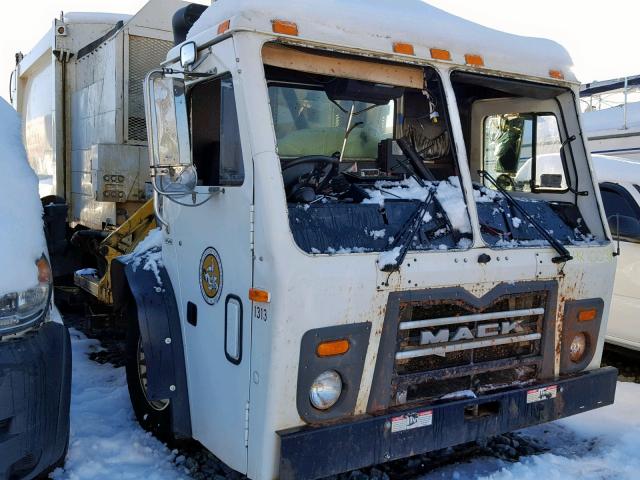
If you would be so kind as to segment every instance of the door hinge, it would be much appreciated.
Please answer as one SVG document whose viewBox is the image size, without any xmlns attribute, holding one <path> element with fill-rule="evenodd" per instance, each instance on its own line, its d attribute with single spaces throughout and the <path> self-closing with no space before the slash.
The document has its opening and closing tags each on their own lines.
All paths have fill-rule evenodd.
<svg viewBox="0 0 640 480">
<path fill-rule="evenodd" d="M 250 405 L 249 401 L 246 402 L 245 411 L 245 417 L 244 434 L 245 448 L 248 448 L 249 440 L 249 417 Z"/>
<path fill-rule="evenodd" d="M 249 233 L 250 235 L 250 248 L 252 252 L 254 249 L 254 225 L 255 209 L 254 205 L 250 205 L 250 213 L 249 211 L 250 217 Z"/>
</svg>

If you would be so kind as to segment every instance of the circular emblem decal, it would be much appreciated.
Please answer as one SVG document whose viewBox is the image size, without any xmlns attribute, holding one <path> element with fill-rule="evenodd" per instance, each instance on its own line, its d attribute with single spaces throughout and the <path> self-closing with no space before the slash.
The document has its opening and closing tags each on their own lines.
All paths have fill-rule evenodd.
<svg viewBox="0 0 640 480">
<path fill-rule="evenodd" d="M 223 279 L 223 275 L 220 257 L 217 251 L 214 248 L 210 247 L 203 252 L 200 262 L 200 276 L 199 280 L 201 292 L 205 300 L 208 304 L 213 305 L 217 303 L 221 295 Z"/>
</svg>

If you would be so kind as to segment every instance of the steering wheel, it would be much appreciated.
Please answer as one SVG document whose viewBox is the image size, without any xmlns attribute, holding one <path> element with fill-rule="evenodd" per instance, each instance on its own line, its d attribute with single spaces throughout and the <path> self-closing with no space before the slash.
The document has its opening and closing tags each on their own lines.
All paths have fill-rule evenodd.
<svg viewBox="0 0 640 480">
<path fill-rule="evenodd" d="M 329 181 L 339 173 L 339 159 L 335 157 L 319 155 L 304 156 L 287 162 L 282 166 L 284 184 L 288 199 L 304 188 L 312 188 L 316 193 L 321 191 L 328 185 Z M 314 167 L 309 171 L 308 165 L 312 165 Z"/>
<path fill-rule="evenodd" d="M 516 189 L 516 185 L 515 182 L 512 177 L 507 174 L 502 174 L 497 177 L 496 182 L 497 184 L 503 188 L 503 189 L 508 190 L 507 186 L 508 187 L 512 190 L 512 191 Z"/>
</svg>

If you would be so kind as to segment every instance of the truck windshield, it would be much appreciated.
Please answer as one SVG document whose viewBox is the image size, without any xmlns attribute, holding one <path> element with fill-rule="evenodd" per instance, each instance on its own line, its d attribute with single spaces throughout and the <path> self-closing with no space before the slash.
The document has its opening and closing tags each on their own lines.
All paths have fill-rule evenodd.
<svg viewBox="0 0 640 480">
<path fill-rule="evenodd" d="M 265 63 L 278 154 L 280 158 L 292 233 L 299 247 L 310 253 L 395 252 L 399 250 L 439 250 L 471 247 L 471 226 L 463 193 L 460 184 L 441 83 L 435 70 L 412 67 L 397 71 L 383 63 L 379 69 L 376 64 L 342 60 L 338 66 L 352 70 L 343 76 L 334 76 L 315 67 L 300 71 Z M 296 62 L 288 55 L 287 66 Z"/>
<path fill-rule="evenodd" d="M 346 129 L 350 118 L 353 128 L 345 147 L 343 160 L 363 160 L 376 161 L 378 153 L 378 144 L 383 140 L 393 137 L 395 103 L 393 100 L 383 105 L 368 104 L 360 101 L 331 100 L 325 91 L 306 86 L 274 85 L 269 86 L 269 91 L 273 114 L 279 154 L 282 159 L 291 159 L 309 155 L 320 155 L 331 156 L 342 151 Z"/>
</svg>

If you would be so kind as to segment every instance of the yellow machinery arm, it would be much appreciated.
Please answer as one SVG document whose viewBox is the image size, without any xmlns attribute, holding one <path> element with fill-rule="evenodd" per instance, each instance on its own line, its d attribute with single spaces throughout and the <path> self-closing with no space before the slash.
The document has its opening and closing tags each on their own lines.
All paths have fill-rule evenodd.
<svg viewBox="0 0 640 480">
<path fill-rule="evenodd" d="M 108 305 L 113 305 L 110 273 L 112 261 L 118 257 L 132 252 L 139 243 L 146 237 L 150 230 L 156 228 L 156 223 L 153 205 L 153 200 L 149 200 L 129 218 L 100 243 L 99 251 L 107 262 L 106 273 L 100 278 L 76 274 L 73 281 L 76 285 L 94 296 L 101 302 Z"/>
</svg>

